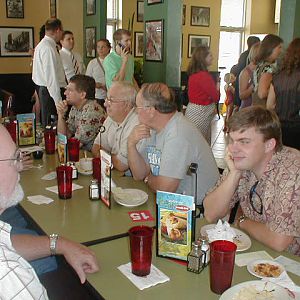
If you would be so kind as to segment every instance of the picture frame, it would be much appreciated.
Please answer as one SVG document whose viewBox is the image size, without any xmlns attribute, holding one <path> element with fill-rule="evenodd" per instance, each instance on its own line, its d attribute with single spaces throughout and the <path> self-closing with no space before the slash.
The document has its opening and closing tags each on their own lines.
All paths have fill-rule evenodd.
<svg viewBox="0 0 300 300">
<path fill-rule="evenodd" d="M 33 113 L 28 113 L 24 114 L 17 114 L 16 118 L 17 120 L 18 143 L 19 146 L 34 145 L 35 145 L 36 141 L 36 121 L 35 114 Z"/>
<path fill-rule="evenodd" d="M 0 57 L 22 57 L 31 56 L 28 52 L 29 50 L 34 48 L 34 27 L 0 27 Z"/>
<path fill-rule="evenodd" d="M 100 151 L 101 167 L 101 173 L 100 194 L 100 198 L 103 203 L 110 209 L 111 207 L 111 183 L 112 179 L 111 176 L 112 168 L 113 168 L 111 155 L 105 151 L 101 149 Z"/>
<path fill-rule="evenodd" d="M 86 0 L 86 15 L 88 16 L 97 14 L 96 13 L 96 0 Z"/>
<path fill-rule="evenodd" d="M 196 26 L 209 27 L 210 25 L 210 8 L 208 7 L 191 6 L 191 26 Z"/>
<path fill-rule="evenodd" d="M 193 54 L 194 49 L 200 46 L 205 46 L 210 47 L 210 44 L 211 36 L 207 35 L 195 35 L 189 34 L 188 37 L 188 58 L 192 57 L 192 52 Z"/>
<path fill-rule="evenodd" d="M 137 3 L 137 22 L 143 22 L 144 20 L 144 0 L 138 0 Z"/>
<path fill-rule="evenodd" d="M 186 21 L 186 5 L 183 5 L 182 12 L 182 25 L 185 25 Z"/>
<path fill-rule="evenodd" d="M 163 43 L 163 37 L 164 39 L 163 31 L 164 29 L 163 24 L 163 20 L 152 20 L 150 21 L 146 21 L 145 24 L 145 33 L 146 37 L 145 48 L 145 60 L 147 61 L 162 62 L 163 60 L 163 50 L 164 52 Z"/>
<path fill-rule="evenodd" d="M 23 0 L 6 0 L 6 14 L 7 18 L 24 18 L 24 4 Z"/>
<path fill-rule="evenodd" d="M 157 191 L 156 202 L 157 215 L 156 224 L 156 254 L 160 257 L 171 258 L 186 261 L 188 253 L 191 251 L 191 246 L 195 236 L 195 211 L 194 198 L 193 196 Z"/>
<path fill-rule="evenodd" d="M 50 17 L 52 18 L 56 18 L 57 16 L 56 4 L 56 0 L 50 0 Z"/>
<path fill-rule="evenodd" d="M 134 35 L 134 39 L 135 43 L 134 48 L 134 56 L 137 57 L 143 57 L 144 49 L 144 33 L 142 32 L 135 32 Z"/>
<path fill-rule="evenodd" d="M 150 5 L 156 4 L 163 3 L 163 0 L 147 0 L 147 4 Z"/>
<path fill-rule="evenodd" d="M 86 27 L 85 30 L 85 39 L 86 57 L 89 58 L 95 58 L 96 56 L 96 27 Z"/>
</svg>

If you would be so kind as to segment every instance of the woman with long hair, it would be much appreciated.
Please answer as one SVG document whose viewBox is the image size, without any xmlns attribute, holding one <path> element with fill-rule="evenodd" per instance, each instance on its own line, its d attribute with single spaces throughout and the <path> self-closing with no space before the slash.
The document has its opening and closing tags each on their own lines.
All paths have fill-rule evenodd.
<svg viewBox="0 0 300 300">
<path fill-rule="evenodd" d="M 195 49 L 193 53 L 192 58 L 188 67 L 187 72 L 189 77 L 188 82 L 188 90 L 189 102 L 186 111 L 186 117 L 192 121 L 199 129 L 209 144 L 211 143 L 211 122 L 214 116 L 215 105 L 219 100 L 220 95 L 219 88 L 219 81 L 217 85 L 208 71 L 208 67 L 212 64 L 213 57 L 208 47 L 200 46 Z"/>
<path fill-rule="evenodd" d="M 300 75 L 300 38 L 295 38 L 290 44 L 287 49 L 283 59 L 280 72 L 278 74 L 274 75 L 267 100 L 267 109 L 275 109 L 275 110 L 281 122 L 283 144 L 289 146 L 300 149 Z"/>
<path fill-rule="evenodd" d="M 259 50 L 257 57 L 257 66 L 253 74 L 254 91 L 252 95 L 252 105 L 261 105 L 265 107 L 268 94 L 273 75 L 276 69 L 274 64 L 282 51 L 282 45 L 283 41 L 278 35 L 268 34 L 263 40 L 260 45 Z"/>
</svg>

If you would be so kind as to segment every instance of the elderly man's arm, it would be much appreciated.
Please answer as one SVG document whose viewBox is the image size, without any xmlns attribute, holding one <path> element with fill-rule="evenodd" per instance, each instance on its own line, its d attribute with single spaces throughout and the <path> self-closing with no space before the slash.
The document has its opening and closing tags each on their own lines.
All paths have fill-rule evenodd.
<svg viewBox="0 0 300 300">
<path fill-rule="evenodd" d="M 155 191 L 159 190 L 169 192 L 176 192 L 177 189 L 180 183 L 180 179 L 173 178 L 164 176 L 154 176 L 150 173 L 146 178 L 147 178 L 146 182 L 147 180 L 148 185 L 151 189 Z"/>
<path fill-rule="evenodd" d="M 72 135 L 69 129 L 68 128 L 65 118 L 65 113 L 66 113 L 68 109 L 68 105 L 66 100 L 65 100 L 58 102 L 56 105 L 58 115 L 58 119 L 57 128 L 58 133 L 65 135 L 69 138 Z"/>
<path fill-rule="evenodd" d="M 67 261 L 73 268 L 79 276 L 81 283 L 84 283 L 86 279 L 86 273 L 93 273 L 98 271 L 99 267 L 96 258 L 94 254 L 91 250 L 84 246 L 80 244 L 74 242 L 60 236 L 57 241 L 57 245 L 56 250 L 57 254 L 63 255 Z M 50 245 L 49 238 L 46 236 L 20 235 L 12 235 L 11 237 L 13 246 L 19 254 L 27 260 L 32 260 L 48 256 L 50 255 Z"/>
<path fill-rule="evenodd" d="M 277 233 L 269 229 L 266 224 L 265 224 L 251 220 L 247 218 L 246 220 L 239 224 L 240 228 L 248 233 L 249 233 L 249 235 L 257 240 L 262 243 L 278 252 L 284 251 L 292 242 L 294 238 L 293 236 L 289 236 Z"/>
</svg>

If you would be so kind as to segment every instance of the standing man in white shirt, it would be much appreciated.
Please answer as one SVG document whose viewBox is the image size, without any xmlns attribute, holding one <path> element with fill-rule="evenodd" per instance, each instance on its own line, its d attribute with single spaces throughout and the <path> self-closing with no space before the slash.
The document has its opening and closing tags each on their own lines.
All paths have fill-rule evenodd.
<svg viewBox="0 0 300 300">
<path fill-rule="evenodd" d="M 37 86 L 37 91 L 41 105 L 42 126 L 46 126 L 49 121 L 51 115 L 57 115 L 56 108 L 57 103 L 62 100 L 62 97 L 66 83 L 64 71 L 60 56 L 56 47 L 56 43 L 60 41 L 63 33 L 63 27 L 60 20 L 52 18 L 47 20 L 45 24 L 45 36 L 36 47 L 33 59 L 32 79 Z"/>
<path fill-rule="evenodd" d="M 76 52 L 73 51 L 74 45 L 74 36 L 72 32 L 67 30 L 63 32 L 61 41 L 60 42 L 63 48 L 59 51 L 63 66 L 64 70 L 68 83 L 69 83 L 71 77 L 75 76 L 73 75 L 84 74 L 85 72 L 85 64 L 84 66 L 83 60 L 80 54 Z"/>
</svg>

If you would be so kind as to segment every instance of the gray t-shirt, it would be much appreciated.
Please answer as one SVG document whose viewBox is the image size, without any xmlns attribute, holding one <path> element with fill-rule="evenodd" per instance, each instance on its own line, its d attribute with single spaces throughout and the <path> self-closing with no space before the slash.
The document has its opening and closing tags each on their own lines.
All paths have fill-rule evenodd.
<svg viewBox="0 0 300 300">
<path fill-rule="evenodd" d="M 219 177 L 219 173 L 210 147 L 200 132 L 182 113 L 176 112 L 161 132 L 157 133 L 153 131 L 150 138 L 143 140 L 140 152 L 151 167 L 151 171 L 154 176 L 162 176 L 179 179 L 181 180 L 178 188 L 176 192 L 181 194 L 185 194 L 194 196 L 195 190 L 194 186 L 195 180 L 195 175 L 189 173 L 188 170 L 191 163 L 198 163 L 197 176 L 197 204 L 201 204 L 205 195 L 216 183 Z"/>
</svg>

